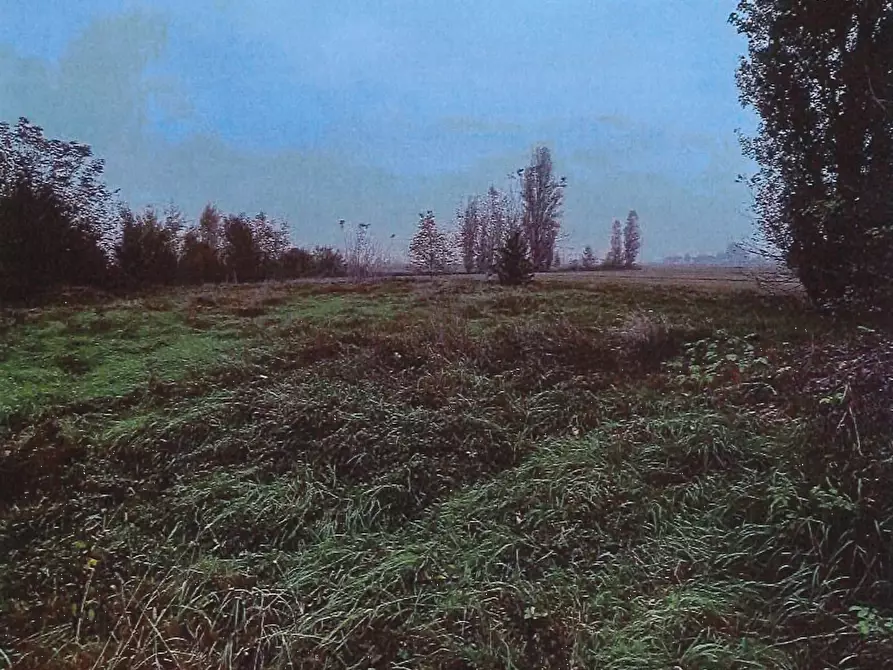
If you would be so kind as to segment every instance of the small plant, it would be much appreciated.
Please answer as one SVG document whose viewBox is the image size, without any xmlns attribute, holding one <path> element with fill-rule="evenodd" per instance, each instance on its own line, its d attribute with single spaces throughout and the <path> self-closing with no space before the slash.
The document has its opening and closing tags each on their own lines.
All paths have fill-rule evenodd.
<svg viewBox="0 0 893 670">
<path fill-rule="evenodd" d="M 850 611 L 856 616 L 858 621 L 856 625 L 858 631 L 863 638 L 867 638 L 875 636 L 881 636 L 888 637 L 893 635 L 893 618 L 881 616 L 874 608 L 857 605 L 851 607 Z"/>
<path fill-rule="evenodd" d="M 522 285 L 529 284 L 533 279 L 533 267 L 529 255 L 529 250 L 526 241 L 522 236 L 520 230 L 516 230 L 508 236 L 504 245 L 498 250 L 495 269 L 499 279 L 499 283 L 503 285 Z"/>
<path fill-rule="evenodd" d="M 729 380 L 736 383 L 746 374 L 763 373 L 768 371 L 770 362 L 765 356 L 758 355 L 753 341 L 754 334 L 743 337 L 731 336 L 720 329 L 713 337 L 703 339 L 686 345 L 684 358 L 669 364 L 670 368 L 681 374 L 679 381 L 692 380 L 702 384 L 708 385 Z"/>
</svg>

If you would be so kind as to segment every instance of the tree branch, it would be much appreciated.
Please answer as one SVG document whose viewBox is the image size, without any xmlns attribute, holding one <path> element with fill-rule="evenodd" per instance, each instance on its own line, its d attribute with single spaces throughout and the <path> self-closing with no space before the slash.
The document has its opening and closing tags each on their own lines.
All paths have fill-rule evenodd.
<svg viewBox="0 0 893 670">
<path fill-rule="evenodd" d="M 869 71 L 867 65 L 865 69 L 866 71 L 867 79 L 869 90 L 873 99 L 881 108 L 886 115 L 887 111 L 887 105 L 893 106 L 893 101 L 887 100 L 882 99 L 878 97 L 874 89 L 871 79 Z"/>
</svg>

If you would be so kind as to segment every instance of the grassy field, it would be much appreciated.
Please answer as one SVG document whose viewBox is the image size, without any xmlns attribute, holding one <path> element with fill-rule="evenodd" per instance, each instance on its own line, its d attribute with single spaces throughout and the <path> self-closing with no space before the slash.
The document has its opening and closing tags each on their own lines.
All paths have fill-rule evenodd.
<svg viewBox="0 0 893 670">
<path fill-rule="evenodd" d="M 704 291 L 691 282 L 588 280 L 582 277 L 541 280 L 528 289 L 506 289 L 476 280 L 390 281 L 371 284 L 303 284 L 183 289 L 98 304 L 64 304 L 2 314 L 0 331 L 0 667 L 35 668 L 882 668 L 893 658 L 893 506 L 889 408 L 874 409 L 873 363 L 887 340 L 869 329 L 832 323 L 810 312 L 795 296 L 759 293 L 743 281 Z"/>
</svg>

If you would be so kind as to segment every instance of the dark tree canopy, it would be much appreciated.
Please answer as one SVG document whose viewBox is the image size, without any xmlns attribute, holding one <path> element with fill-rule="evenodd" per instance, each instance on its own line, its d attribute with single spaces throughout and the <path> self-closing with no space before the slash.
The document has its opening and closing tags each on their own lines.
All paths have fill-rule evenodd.
<svg viewBox="0 0 893 670">
<path fill-rule="evenodd" d="M 154 209 L 148 207 L 141 215 L 134 215 L 129 209 L 123 208 L 121 216 L 121 237 L 115 248 L 115 258 L 125 284 L 135 286 L 171 283 L 177 279 L 178 263 L 177 236 L 178 232 L 174 226 L 163 223 Z"/>
<path fill-rule="evenodd" d="M 98 237 L 89 230 L 74 225 L 64 204 L 49 185 L 36 185 L 25 176 L 17 178 L 11 186 L 7 185 L 0 197 L 0 299 L 25 299 L 63 284 L 95 284 L 105 279 L 106 259 L 98 244 Z"/>
<path fill-rule="evenodd" d="M 24 178 L 36 188 L 52 190 L 63 212 L 75 227 L 100 239 L 109 247 L 116 230 L 117 218 L 117 205 L 112 194 L 102 180 L 104 168 L 103 161 L 94 157 L 90 146 L 78 142 L 47 138 L 41 128 L 22 116 L 14 126 L 0 122 L 0 195 L 7 194 Z"/>
<path fill-rule="evenodd" d="M 746 152 L 760 164 L 759 172 L 753 179 L 759 228 L 784 262 L 797 273 L 812 299 L 823 305 L 861 304 L 877 307 L 890 302 L 893 260 L 893 2 L 878 0 L 743 0 L 730 20 L 748 40 L 748 51 L 737 72 L 742 104 L 753 107 L 761 119 L 757 136 L 743 140 Z"/>
<path fill-rule="evenodd" d="M 534 271 L 527 242 L 521 230 L 514 230 L 507 237 L 502 247 L 498 250 L 495 267 L 500 284 L 509 285 L 522 285 L 530 283 L 533 279 Z"/>
</svg>

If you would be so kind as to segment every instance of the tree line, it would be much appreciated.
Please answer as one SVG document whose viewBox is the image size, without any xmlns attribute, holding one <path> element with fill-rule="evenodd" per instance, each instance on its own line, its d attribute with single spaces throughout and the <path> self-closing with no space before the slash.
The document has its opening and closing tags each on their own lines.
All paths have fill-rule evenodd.
<svg viewBox="0 0 893 670">
<path fill-rule="evenodd" d="M 502 281 L 511 274 L 510 283 L 517 283 L 516 275 L 526 277 L 532 273 L 563 268 L 557 246 L 561 225 L 562 209 L 567 180 L 554 175 L 551 152 L 547 146 L 538 146 L 533 150 L 529 164 L 512 175 L 513 182 L 521 187 L 517 190 L 502 190 L 491 184 L 485 194 L 468 196 L 456 212 L 454 233 L 440 230 L 432 211 L 420 214 L 418 228 L 410 246 L 410 258 L 413 268 L 425 274 L 443 273 L 459 262 L 467 273 L 497 274 Z M 641 233 L 638 214 L 632 209 L 624 226 L 616 218 L 613 224 L 610 250 L 602 262 L 597 261 L 591 246 L 585 248 L 580 260 L 572 259 L 566 269 L 628 268 L 634 265 L 641 248 Z"/>
<path fill-rule="evenodd" d="M 209 202 L 193 224 L 173 203 L 160 210 L 151 206 L 135 212 L 103 183 L 104 164 L 85 143 L 48 138 L 40 127 L 22 118 L 14 125 L 0 124 L 0 300 L 24 301 L 66 284 L 128 290 L 155 285 L 243 282 L 310 277 L 367 277 L 381 271 L 391 258 L 364 224 L 339 223 L 345 241 L 341 249 L 322 245 L 309 250 L 291 244 L 287 224 L 266 214 L 225 213 Z M 492 185 L 484 195 L 471 195 L 457 213 L 454 231 L 441 232 L 432 211 L 421 214 L 418 230 L 408 249 L 412 269 L 432 275 L 453 269 L 458 260 L 467 272 L 494 274 L 511 283 L 523 282 L 534 273 L 559 267 L 557 249 L 566 179 L 555 176 L 549 147 L 534 148 L 529 165 L 514 172 L 512 188 L 503 191 Z M 637 217 L 628 221 L 620 250 L 604 264 L 631 264 L 638 249 Z"/>
<path fill-rule="evenodd" d="M 102 181 L 104 165 L 84 143 L 47 138 L 41 128 L 22 117 L 15 125 L 0 122 L 0 300 L 25 300 L 64 284 L 110 288 L 132 288 L 160 284 L 234 281 L 239 282 L 314 276 L 345 276 L 350 270 L 351 252 L 320 245 L 310 250 L 291 245 L 286 224 L 261 212 L 254 216 L 224 213 L 208 203 L 194 225 L 189 225 L 182 211 L 172 205 L 160 212 L 152 206 L 137 213 L 117 198 Z"/>
</svg>

